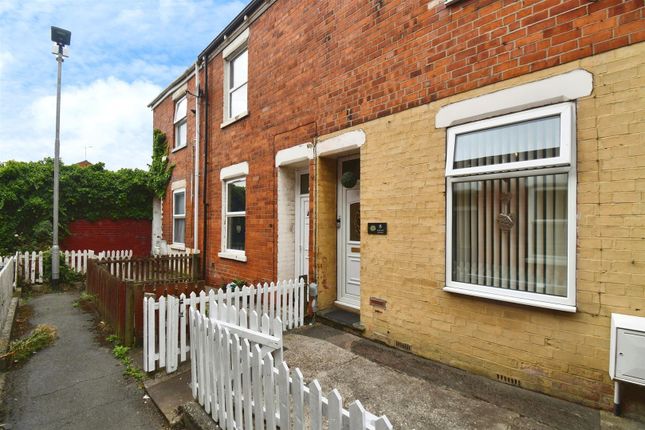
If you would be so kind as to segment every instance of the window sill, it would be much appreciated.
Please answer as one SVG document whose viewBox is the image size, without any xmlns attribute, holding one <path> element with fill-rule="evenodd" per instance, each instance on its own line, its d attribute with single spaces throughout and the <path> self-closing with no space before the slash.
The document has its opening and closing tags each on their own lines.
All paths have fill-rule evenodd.
<svg viewBox="0 0 645 430">
<path fill-rule="evenodd" d="M 218 257 L 226 259 L 237 260 L 235 261 L 246 262 L 247 258 L 244 252 L 239 252 L 223 251 L 218 253 Z"/>
<path fill-rule="evenodd" d="M 172 150 L 171 153 L 174 153 L 185 148 L 187 148 L 187 145 L 182 145 L 184 146 L 177 147 Z"/>
<path fill-rule="evenodd" d="M 246 112 L 241 113 L 236 116 L 232 118 L 227 119 L 221 123 L 220 128 L 222 129 L 246 117 L 249 115 L 249 111 L 244 111 Z"/>
<path fill-rule="evenodd" d="M 186 249 L 185 244 L 177 243 L 173 243 L 168 246 L 171 248 L 171 249 L 184 251 Z"/>
<path fill-rule="evenodd" d="M 484 298 L 493 300 L 518 304 L 566 312 L 576 313 L 576 305 L 569 305 L 536 301 L 536 300 L 525 299 L 517 297 L 503 296 L 498 294 L 476 291 L 459 287 L 445 286 L 442 290 L 452 293 Z"/>
</svg>

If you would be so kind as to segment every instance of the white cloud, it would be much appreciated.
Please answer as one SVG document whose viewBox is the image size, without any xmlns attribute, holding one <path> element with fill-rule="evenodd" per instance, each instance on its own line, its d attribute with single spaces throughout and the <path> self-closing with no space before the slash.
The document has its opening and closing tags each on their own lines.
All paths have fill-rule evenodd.
<svg viewBox="0 0 645 430">
<path fill-rule="evenodd" d="M 87 154 L 90 161 L 105 161 L 108 168 L 139 166 L 145 168 L 150 158 L 152 129 L 151 112 L 146 106 L 159 92 L 195 61 L 197 55 L 228 22 L 247 4 L 248 0 L 117 0 L 106 2 L 89 2 L 85 0 L 0 0 L 0 162 L 10 159 L 36 160 L 53 155 L 55 116 L 56 62 L 50 51 L 50 26 L 55 25 L 72 31 L 70 55 L 63 68 L 63 97 L 61 151 L 64 162 L 69 163 L 83 160 L 85 145 L 91 146 Z"/>
<path fill-rule="evenodd" d="M 152 140 L 152 116 L 151 111 L 143 107 L 162 90 L 159 86 L 143 81 L 137 81 L 130 83 L 112 77 L 105 79 L 99 79 L 85 86 L 63 88 L 61 111 L 61 156 L 64 162 L 69 164 L 83 160 L 86 146 L 88 159 L 92 162 L 104 162 L 109 169 L 129 167 L 145 168 L 150 159 Z M 3 159 L 12 159 L 31 160 L 53 155 L 55 128 L 55 96 L 45 96 L 35 100 L 23 115 L 22 121 L 29 126 L 23 128 L 22 134 L 3 141 Z"/>
</svg>

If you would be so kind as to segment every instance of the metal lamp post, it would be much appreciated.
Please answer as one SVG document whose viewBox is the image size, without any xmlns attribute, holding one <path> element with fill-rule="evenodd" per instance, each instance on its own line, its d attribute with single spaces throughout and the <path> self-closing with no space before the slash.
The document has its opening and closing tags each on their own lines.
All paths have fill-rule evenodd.
<svg viewBox="0 0 645 430">
<path fill-rule="evenodd" d="M 57 87 L 55 144 L 54 167 L 53 202 L 53 234 L 52 257 L 52 266 L 51 287 L 55 289 L 58 287 L 60 270 L 59 263 L 58 228 L 59 202 L 59 165 L 60 143 L 60 115 L 61 93 L 61 81 L 63 57 L 68 57 L 68 52 L 66 47 L 70 45 L 71 39 L 71 32 L 57 27 L 51 26 L 51 39 L 54 44 L 51 52 L 56 55 L 56 60 L 58 64 Z"/>
</svg>

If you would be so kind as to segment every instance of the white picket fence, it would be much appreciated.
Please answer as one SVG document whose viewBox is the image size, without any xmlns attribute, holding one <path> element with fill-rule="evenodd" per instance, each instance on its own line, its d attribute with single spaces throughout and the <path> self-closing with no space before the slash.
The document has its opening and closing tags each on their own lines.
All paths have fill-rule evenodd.
<svg viewBox="0 0 645 430">
<path fill-rule="evenodd" d="M 0 262 L 6 261 L 10 258 L 15 258 L 16 263 L 14 274 L 14 285 L 17 275 L 26 282 L 32 284 L 43 283 L 43 252 L 33 252 L 18 252 L 12 257 L 0 257 Z M 104 259 L 109 258 L 113 259 L 120 258 L 132 258 L 132 250 L 104 251 L 96 253 L 92 250 L 79 250 L 71 251 L 60 251 L 67 266 L 80 273 L 86 273 L 88 258 L 93 258 Z"/>
<path fill-rule="evenodd" d="M 263 353 L 260 345 L 218 320 L 219 315 L 205 316 L 193 307 L 190 311 L 191 371 L 193 396 L 205 409 L 223 430 L 241 429 L 300 430 L 306 429 L 321 430 L 325 427 L 330 430 L 389 430 L 393 428 L 386 416 L 377 417 L 365 410 L 358 399 L 347 410 L 343 408 L 342 398 L 337 389 L 332 390 L 328 396 L 324 396 L 319 382 L 315 380 L 306 386 L 302 372 L 297 368 L 292 372 L 282 359 L 275 360 L 272 355 Z"/>
<path fill-rule="evenodd" d="M 26 282 L 31 284 L 43 282 L 43 251 L 37 252 L 26 252 L 22 253 L 18 252 L 15 255 L 16 263 L 14 276 L 16 280 L 18 276 Z"/>
<path fill-rule="evenodd" d="M 1 332 L 12 300 L 14 288 L 14 266 L 15 262 L 14 257 L 10 257 L 7 259 L 2 258 L 2 267 L 0 270 L 0 330 Z"/>
<path fill-rule="evenodd" d="M 12 275 L 12 285 L 15 290 L 16 284 L 16 274 L 18 262 L 17 255 L 6 257 L 0 256 L 0 270 L 3 270 L 7 269 Z M 8 269 L 6 268 L 11 267 Z"/>
<path fill-rule="evenodd" d="M 266 283 L 223 290 L 201 291 L 199 295 L 193 293 L 187 298 L 183 293 L 178 299 L 172 296 L 162 297 L 157 301 L 154 297 L 144 297 L 144 329 L 143 333 L 144 371 L 149 372 L 165 367 L 168 373 L 174 372 L 177 367 L 168 363 L 175 364 L 178 356 L 180 363 L 186 361 L 186 354 L 189 349 L 189 341 L 186 335 L 188 322 L 187 307 L 194 306 L 202 312 L 214 308 L 220 304 L 229 304 L 240 310 L 244 309 L 249 314 L 254 311 L 258 315 L 266 314 L 272 319 L 279 316 L 285 330 L 301 327 L 304 323 L 304 319 L 307 288 L 303 280 L 295 281 L 290 280 L 270 284 Z"/>
</svg>

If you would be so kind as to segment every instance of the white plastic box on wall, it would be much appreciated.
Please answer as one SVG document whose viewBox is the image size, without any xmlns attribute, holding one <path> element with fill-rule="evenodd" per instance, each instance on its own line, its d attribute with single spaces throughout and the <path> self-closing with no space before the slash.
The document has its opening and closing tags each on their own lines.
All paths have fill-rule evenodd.
<svg viewBox="0 0 645 430">
<path fill-rule="evenodd" d="M 620 387 L 619 382 L 622 381 L 645 386 L 645 318 L 634 316 L 618 314 L 613 313 L 611 317 L 610 356 L 610 361 L 609 374 L 615 385 L 614 400 L 614 411 L 616 415 L 620 415 Z"/>
</svg>

